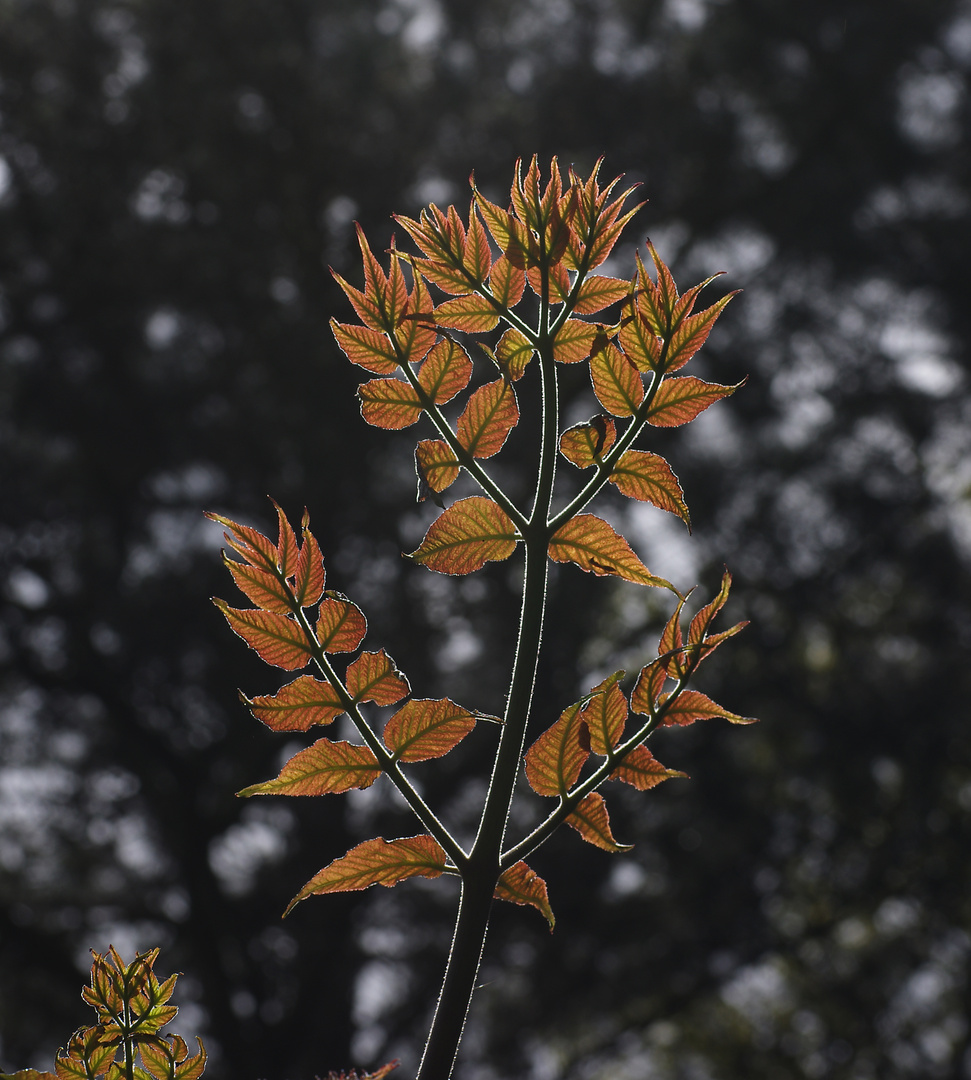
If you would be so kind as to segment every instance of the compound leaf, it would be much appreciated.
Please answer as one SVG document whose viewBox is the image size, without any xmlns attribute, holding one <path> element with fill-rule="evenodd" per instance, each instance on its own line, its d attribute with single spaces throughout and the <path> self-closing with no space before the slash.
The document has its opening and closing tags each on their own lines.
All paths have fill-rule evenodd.
<svg viewBox="0 0 971 1080">
<path fill-rule="evenodd" d="M 247 787 L 237 794 L 241 797 L 264 795 L 310 796 L 345 792 L 352 789 L 362 789 L 370 787 L 381 773 L 381 767 L 373 752 L 368 747 L 341 741 L 336 743 L 323 737 L 289 759 L 275 779 Z"/>
<path fill-rule="evenodd" d="M 444 756 L 472 731 L 476 722 L 473 715 L 449 699 L 416 699 L 408 702 L 388 721 L 383 734 L 385 745 L 400 762 L 416 762 Z"/>
<path fill-rule="evenodd" d="M 213 602 L 224 615 L 233 631 L 239 636 L 269 664 L 288 670 L 296 670 L 306 666 L 311 658 L 311 650 L 303 630 L 296 621 L 283 615 L 257 609 L 234 609 L 218 598 L 213 598 Z"/>
<path fill-rule="evenodd" d="M 569 706 L 551 726 L 537 738 L 525 755 L 525 772 L 530 785 L 537 794 L 551 797 L 564 796 L 575 783 L 589 755 L 589 739 L 585 738 L 586 730 L 579 719 L 582 702 Z"/>
<path fill-rule="evenodd" d="M 745 381 L 729 386 L 710 383 L 693 376 L 685 376 L 666 379 L 660 386 L 647 412 L 647 421 L 654 426 L 665 427 L 680 426 L 689 422 L 716 401 L 733 394 Z"/>
<path fill-rule="evenodd" d="M 666 460 L 659 455 L 645 451 L 630 450 L 622 454 L 608 479 L 625 495 L 641 501 L 645 501 L 682 518 L 690 529 L 690 517 L 679 480 Z"/>
<path fill-rule="evenodd" d="M 322 649 L 328 653 L 352 652 L 359 647 L 366 633 L 367 625 L 365 617 L 359 608 L 345 597 L 335 592 L 328 592 L 320 606 L 316 632 L 317 639 Z"/>
<path fill-rule="evenodd" d="M 519 411 L 515 393 L 510 382 L 504 378 L 478 388 L 471 396 L 458 421 L 456 433 L 460 443 L 474 458 L 489 458 L 501 449 L 510 431 L 519 422 Z"/>
<path fill-rule="evenodd" d="M 494 894 L 495 898 L 517 904 L 533 906 L 543 915 L 552 931 L 555 925 L 555 918 L 549 903 L 546 882 L 529 868 L 524 861 L 520 861 L 505 871 L 499 879 Z"/>
<path fill-rule="evenodd" d="M 515 551 L 518 535 L 508 515 L 493 501 L 481 496 L 471 496 L 455 503 L 433 522 L 418 549 L 407 557 L 438 572 L 455 575 L 465 575 L 479 569 L 488 561 L 503 561 Z"/>
<path fill-rule="evenodd" d="M 331 863 L 312 878 L 291 901 L 284 914 L 289 913 L 297 903 L 314 894 L 361 890 L 375 884 L 391 887 L 400 881 L 413 876 L 432 878 L 440 876 L 446 870 L 446 855 L 440 845 L 429 835 L 423 834 L 418 836 L 387 841 L 381 838 L 366 841 Z"/>
<path fill-rule="evenodd" d="M 606 804 L 602 796 L 596 792 L 591 792 L 582 799 L 573 812 L 566 819 L 566 823 L 578 831 L 584 840 L 610 853 L 620 853 L 631 850 L 634 845 L 622 845 L 617 843 L 612 834 Z"/>
<path fill-rule="evenodd" d="M 336 691 L 329 683 L 319 681 L 306 674 L 286 685 L 274 695 L 260 696 L 250 699 L 241 694 L 242 701 L 258 719 L 275 731 L 304 731 L 315 725 L 327 725 L 346 710 Z"/>
<path fill-rule="evenodd" d="M 686 778 L 687 774 L 681 771 L 668 769 L 655 759 L 645 745 L 641 744 L 633 748 L 626 756 L 621 764 L 610 774 L 609 779 L 624 782 L 642 791 L 649 790 L 669 778 L 678 777 Z"/>
<path fill-rule="evenodd" d="M 373 426 L 389 430 L 398 430 L 406 428 L 416 423 L 423 411 L 416 390 L 408 383 L 400 379 L 390 378 L 373 380 L 360 384 L 357 391 L 363 418 Z"/>
<path fill-rule="evenodd" d="M 550 559 L 557 562 L 572 562 L 584 570 L 600 576 L 613 575 L 638 584 L 675 589 L 666 579 L 653 575 L 635 554 L 625 539 L 604 520 L 592 514 L 579 514 L 560 527 L 552 537 L 549 546 Z"/>
</svg>

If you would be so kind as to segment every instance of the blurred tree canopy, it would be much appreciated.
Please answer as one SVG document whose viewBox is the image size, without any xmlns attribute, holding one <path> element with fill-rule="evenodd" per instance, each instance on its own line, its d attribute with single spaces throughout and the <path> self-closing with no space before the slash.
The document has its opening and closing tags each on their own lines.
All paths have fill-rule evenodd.
<svg viewBox="0 0 971 1080">
<path fill-rule="evenodd" d="M 971 4 L 956 0 L 368 0 L 207 0 L 0 0 L 0 1034 L 0 1068 L 43 1067 L 84 1015 L 78 994 L 90 948 L 163 946 L 159 968 L 185 971 L 179 1031 L 206 1037 L 214 1077 L 302 1078 L 398 1055 L 411 1068 L 444 960 L 454 896 L 437 882 L 306 904 L 281 924 L 284 903 L 320 866 L 358 840 L 406 821 L 382 785 L 347 800 L 234 800 L 292 752 L 245 713 L 234 691 L 267 692 L 266 673 L 226 631 L 207 597 L 229 593 L 206 508 L 269 525 L 268 492 L 292 514 L 309 506 L 334 586 L 352 595 L 422 696 L 445 692 L 481 709 L 500 706 L 516 617 L 508 570 L 452 582 L 400 562 L 428 518 L 415 506 L 409 442 L 365 428 L 354 404 L 355 375 L 330 339 L 327 318 L 348 313 L 326 267 L 355 276 L 354 218 L 381 248 L 391 237 L 390 213 L 467 199 L 467 175 L 498 199 L 516 157 L 537 153 L 641 182 L 649 201 L 606 271 L 628 276 L 635 244 L 649 234 L 682 282 L 726 269 L 726 288 L 744 288 L 706 348 L 710 377 L 749 384 L 686 431 L 657 439 L 682 479 L 697 528 L 689 539 L 658 512 L 621 508 L 652 571 L 711 591 L 725 562 L 737 577 L 731 614 L 753 620 L 744 637 L 711 659 L 707 688 L 729 707 L 764 720 L 729 739 L 715 724 L 658 739 L 661 760 L 694 774 L 636 805 L 611 792 L 616 836 L 637 846 L 617 860 L 559 836 L 538 860 L 559 920 L 553 938 L 529 911 L 497 910 L 463 1056 L 462 1078 L 971 1077 L 969 932 L 971 459 L 968 81 Z M 597 582 L 560 569 L 540 696 L 563 704 L 619 663 L 642 664 L 664 612 L 638 588 Z M 471 816 L 482 793 L 461 774 L 476 752 L 472 739 L 432 794 Z M 596 410 L 580 377 L 565 406 L 575 420 Z"/>
</svg>

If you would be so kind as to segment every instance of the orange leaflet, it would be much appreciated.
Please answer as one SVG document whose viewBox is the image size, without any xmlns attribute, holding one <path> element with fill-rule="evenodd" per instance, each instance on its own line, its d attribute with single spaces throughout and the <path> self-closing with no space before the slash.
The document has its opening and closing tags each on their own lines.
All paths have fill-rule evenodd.
<svg viewBox="0 0 971 1080">
<path fill-rule="evenodd" d="M 510 519 L 500 507 L 490 499 L 480 496 L 472 496 L 455 503 L 432 524 L 418 549 L 406 557 L 441 573 L 456 575 L 464 575 L 479 569 L 488 561 L 501 561 L 509 557 L 515 549 L 519 537 Z"/>
<path fill-rule="evenodd" d="M 256 609 L 234 609 L 218 598 L 213 598 L 213 602 L 225 616 L 231 628 L 269 664 L 288 670 L 295 670 L 306 666 L 311 658 L 311 648 L 300 625 L 294 620 L 283 615 Z"/>
<path fill-rule="evenodd" d="M 272 573 L 279 569 L 279 554 L 276 547 L 256 529 L 239 524 L 223 516 L 207 511 L 204 516 L 231 530 L 232 536 L 225 534 L 225 538 L 232 548 L 242 555 L 247 562 L 256 567 Z"/>
<path fill-rule="evenodd" d="M 278 576 L 244 563 L 230 559 L 223 552 L 223 562 L 231 574 L 237 587 L 257 606 L 266 610 L 284 614 L 291 612 L 290 594 Z"/>
<path fill-rule="evenodd" d="M 492 264 L 492 257 L 491 250 L 485 230 L 481 221 L 475 210 L 475 203 L 473 199 L 469 211 L 469 227 L 466 234 L 466 241 L 462 261 L 464 267 L 479 285 L 483 284 L 489 275 Z"/>
<path fill-rule="evenodd" d="M 365 635 L 367 627 L 366 619 L 360 609 L 341 594 L 334 592 L 328 592 L 320 607 L 316 631 L 318 642 L 326 653 L 352 652 L 358 648 Z"/>
<path fill-rule="evenodd" d="M 665 364 L 665 371 L 673 371 L 685 365 L 704 344 L 716 320 L 737 291 L 727 295 L 707 309 L 695 315 L 683 319 L 670 338 Z"/>
<path fill-rule="evenodd" d="M 723 718 L 734 724 L 748 724 L 756 722 L 756 718 L 740 716 L 725 709 L 700 692 L 691 690 L 684 690 L 673 700 L 665 696 L 658 700 L 658 709 L 663 715 L 662 726 L 687 726 L 698 720 L 714 718 Z"/>
<path fill-rule="evenodd" d="M 370 787 L 381 773 L 381 768 L 373 752 L 365 746 L 321 739 L 289 759 L 275 779 L 248 787 L 237 793 L 241 797 L 260 795 L 314 796 Z"/>
<path fill-rule="evenodd" d="M 659 661 L 673 678 L 680 678 L 686 673 L 690 665 L 690 661 L 684 649 L 680 622 L 681 613 L 685 600 L 681 599 L 668 621 L 660 637 L 658 647 Z"/>
<path fill-rule="evenodd" d="M 510 382 L 503 378 L 478 388 L 471 396 L 458 421 L 456 433 L 460 443 L 474 458 L 489 458 L 501 449 L 510 431 L 519 422 L 519 411 L 515 393 Z"/>
<path fill-rule="evenodd" d="M 376 374 L 387 375 L 393 374 L 398 369 L 398 358 L 392 343 L 385 334 L 367 327 L 354 324 L 342 324 L 333 318 L 329 321 L 331 329 L 341 349 L 352 363 Z"/>
<path fill-rule="evenodd" d="M 659 455 L 647 452 L 631 450 L 622 454 L 608 479 L 625 495 L 641 501 L 645 501 L 681 517 L 690 528 L 690 517 L 679 481 L 667 461 Z"/>
<path fill-rule="evenodd" d="M 447 698 L 438 700 L 420 699 L 409 701 L 388 721 L 383 734 L 384 743 L 398 761 L 415 762 L 444 756 L 476 727 L 474 716 Z"/>
<path fill-rule="evenodd" d="M 282 509 L 276 501 L 271 499 L 276 510 L 278 518 L 278 561 L 281 574 L 284 578 L 291 578 L 295 573 L 298 556 L 298 546 L 294 532 Z"/>
<path fill-rule="evenodd" d="M 710 626 L 716 616 L 727 602 L 732 582 L 732 575 L 725 569 L 721 580 L 719 592 L 711 602 L 700 609 L 692 619 L 689 628 L 688 639 L 689 643 L 697 643 L 702 641 L 707 635 Z"/>
<path fill-rule="evenodd" d="M 409 693 L 411 688 L 407 679 L 395 666 L 394 662 L 383 648 L 377 652 L 364 652 L 348 666 L 345 679 L 346 686 L 355 702 L 372 701 L 381 707 L 393 704 Z"/>
<path fill-rule="evenodd" d="M 434 309 L 434 316 L 436 325 L 471 333 L 487 332 L 495 328 L 498 323 L 498 315 L 492 302 L 481 295 L 472 293 L 445 301 Z"/>
<path fill-rule="evenodd" d="M 498 303 L 507 308 L 515 307 L 521 301 L 525 288 L 526 277 L 522 268 L 503 255 L 493 265 L 489 281 L 489 287 L 493 296 Z"/>
<path fill-rule="evenodd" d="M 665 665 L 658 659 L 642 667 L 631 695 L 630 706 L 635 713 L 642 715 L 651 715 L 668 677 Z"/>
<path fill-rule="evenodd" d="M 411 426 L 419 419 L 422 409 L 417 392 L 409 383 L 399 379 L 390 378 L 370 380 L 359 385 L 357 392 L 359 397 L 362 416 L 370 425 L 391 430 L 398 430 Z"/>
<path fill-rule="evenodd" d="M 681 771 L 667 769 L 653 757 L 645 745 L 637 745 L 629 752 L 622 763 L 610 775 L 609 779 L 624 782 L 642 791 L 649 790 L 669 778 L 678 777 L 686 778 L 687 774 Z"/>
<path fill-rule="evenodd" d="M 421 366 L 418 375 L 418 382 L 436 404 L 443 404 L 450 400 L 467 386 L 472 374 L 472 362 L 464 349 L 450 338 L 442 338 L 431 351 Z"/>
<path fill-rule="evenodd" d="M 547 277 L 547 282 L 549 293 L 549 303 L 554 304 L 562 303 L 567 300 L 571 291 L 571 285 L 566 267 L 562 265 L 550 265 Z M 531 264 L 526 272 L 528 281 L 533 292 L 538 296 L 542 296 L 542 276 L 539 266 Z"/>
<path fill-rule="evenodd" d="M 241 701 L 251 709 L 255 716 L 272 729 L 278 731 L 307 731 L 311 726 L 329 724 L 345 710 L 336 690 L 328 683 L 319 681 L 309 676 L 302 676 L 285 686 L 274 695 L 260 696 L 250 699 L 240 693 Z"/>
<path fill-rule="evenodd" d="M 459 467 L 455 454 L 444 440 L 421 440 L 416 447 L 416 469 L 419 480 L 418 502 L 424 501 L 431 493 L 439 493 L 449 487 L 459 475 Z"/>
<path fill-rule="evenodd" d="M 596 338 L 601 329 L 598 324 L 576 319 L 567 319 L 557 332 L 553 347 L 555 360 L 565 363 L 576 363 L 585 360 L 590 354 Z"/>
<path fill-rule="evenodd" d="M 623 320 L 619 333 L 619 340 L 625 354 L 638 370 L 644 372 L 658 370 L 661 364 L 662 354 L 662 345 L 652 326 L 641 314 L 641 309 L 637 308 L 634 315 Z"/>
<path fill-rule="evenodd" d="M 733 394 L 746 380 L 730 386 L 709 383 L 693 376 L 664 379 L 648 410 L 647 421 L 654 426 L 671 427 L 686 424 L 716 401 Z"/>
<path fill-rule="evenodd" d="M 628 715 L 628 703 L 618 684 L 618 680 L 626 673 L 622 670 L 610 676 L 593 689 L 593 695 L 580 712 L 579 717 L 588 727 L 590 749 L 593 753 L 604 756 L 620 742 Z"/>
<path fill-rule="evenodd" d="M 675 589 L 666 579 L 653 575 L 635 554 L 625 539 L 605 521 L 591 514 L 579 514 L 556 531 L 549 544 L 549 556 L 555 562 L 573 562 L 584 570 L 600 576 L 613 575 L 638 584 Z"/>
<path fill-rule="evenodd" d="M 625 354 L 612 343 L 606 343 L 603 347 L 595 351 L 590 360 L 591 381 L 596 396 L 606 410 L 616 416 L 633 416 L 644 399 L 644 386 L 640 375 Z"/>
<path fill-rule="evenodd" d="M 579 314 L 589 314 L 597 312 L 629 295 L 632 288 L 629 281 L 611 277 L 594 275 L 585 279 L 581 285 L 573 310 Z"/>
<path fill-rule="evenodd" d="M 584 764 L 589 756 L 589 746 L 581 736 L 581 723 L 579 719 L 581 703 L 575 703 L 567 708 L 553 725 L 537 738 L 525 755 L 525 772 L 530 785 L 537 794 L 551 797 L 564 796 L 577 780 Z"/>
<path fill-rule="evenodd" d="M 521 905 L 532 905 L 546 918 L 552 933 L 555 923 L 555 918 L 549 903 L 546 883 L 522 861 L 513 865 L 501 875 L 494 893 L 495 898 Z"/>
<path fill-rule="evenodd" d="M 579 468 L 584 469 L 598 463 L 603 455 L 610 449 L 616 439 L 616 426 L 613 420 L 603 415 L 597 415 L 587 422 L 578 424 L 564 431 L 560 438 L 559 448 L 561 453 L 573 464 Z"/>
<path fill-rule="evenodd" d="M 621 853 L 631 850 L 634 845 L 622 845 L 617 843 L 611 832 L 608 813 L 603 797 L 598 792 L 591 792 L 582 799 L 573 812 L 566 818 L 566 822 L 579 832 L 582 838 L 593 845 L 611 853 Z"/>
<path fill-rule="evenodd" d="M 656 269 L 657 277 L 657 285 L 651 279 L 638 253 L 637 258 L 637 271 L 638 289 L 636 301 L 650 324 L 659 336 L 667 338 L 675 327 L 674 315 L 679 296 L 678 291 L 667 265 L 662 261 L 649 239 L 647 245 Z"/>
<path fill-rule="evenodd" d="M 286 910 L 285 915 L 299 902 L 311 895 L 364 889 L 374 884 L 381 884 L 389 888 L 405 878 L 416 876 L 436 878 L 446 870 L 446 855 L 440 845 L 430 836 L 422 835 L 389 841 L 379 838 L 365 841 L 323 869 L 309 881 L 291 901 Z"/>
<path fill-rule="evenodd" d="M 518 381 L 525 372 L 527 366 L 535 351 L 533 344 L 517 328 L 510 328 L 501 337 L 496 349 L 495 358 L 504 374 L 513 381 Z"/>
<path fill-rule="evenodd" d="M 309 530 L 309 514 L 305 509 L 301 523 L 302 543 L 298 558 L 294 576 L 294 594 L 301 607 L 307 607 L 318 602 L 323 592 L 325 580 L 325 574 L 322 555 L 317 540 Z"/>
</svg>

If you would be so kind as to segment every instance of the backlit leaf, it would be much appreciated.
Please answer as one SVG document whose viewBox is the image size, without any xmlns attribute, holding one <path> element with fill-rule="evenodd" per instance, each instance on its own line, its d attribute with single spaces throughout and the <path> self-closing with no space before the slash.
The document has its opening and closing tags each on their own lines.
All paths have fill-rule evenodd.
<svg viewBox="0 0 971 1080">
<path fill-rule="evenodd" d="M 223 563 L 231 574 L 237 587 L 258 607 L 285 615 L 291 611 L 290 600 L 287 590 L 277 575 L 229 558 L 223 553 Z"/>
<path fill-rule="evenodd" d="M 305 509 L 301 525 L 302 543 L 296 566 L 293 590 L 300 607 L 306 607 L 317 603 L 322 595 L 325 582 L 325 574 L 323 560 L 318 542 L 309 529 L 309 514 Z"/>
<path fill-rule="evenodd" d="M 664 714 L 662 726 L 687 726 L 700 719 L 723 718 L 734 724 L 748 724 L 756 722 L 755 718 L 740 716 L 725 709 L 700 692 L 691 690 L 683 690 L 673 701 L 662 697 L 658 703 L 658 707 Z"/>
<path fill-rule="evenodd" d="M 492 263 L 492 254 L 483 224 L 475 210 L 474 199 L 469 210 L 469 227 L 467 231 L 463 265 L 476 281 L 480 285 L 484 283 L 489 275 Z"/>
<path fill-rule="evenodd" d="M 590 356 L 591 350 L 600 328 L 597 324 L 575 319 L 567 319 L 557 332 L 553 347 L 555 360 L 565 363 L 574 363 L 581 362 Z"/>
<path fill-rule="evenodd" d="M 279 560 L 276 546 L 266 537 L 254 528 L 240 524 L 220 515 L 207 511 L 204 516 L 228 528 L 232 535 L 226 535 L 227 543 L 252 565 L 258 568 L 272 572 L 279 568 Z"/>
<path fill-rule="evenodd" d="M 682 320 L 670 338 L 665 364 L 665 371 L 673 371 L 685 365 L 705 343 L 715 321 L 736 293 L 732 292 L 705 310 Z"/>
<path fill-rule="evenodd" d="M 180 1060 L 176 1068 L 174 1080 L 197 1080 L 204 1072 L 207 1061 L 207 1055 L 201 1041 L 197 1035 L 196 1040 L 199 1047 L 199 1053 L 192 1056 L 187 1056 Z"/>
<path fill-rule="evenodd" d="M 521 301 L 524 292 L 526 279 L 525 273 L 520 265 L 516 265 L 505 256 L 501 256 L 493 265 L 489 282 L 489 287 L 495 299 L 506 308 L 513 308 Z"/>
<path fill-rule="evenodd" d="M 591 381 L 596 396 L 605 409 L 617 417 L 633 416 L 644 399 L 644 386 L 640 375 L 625 354 L 612 343 L 605 343 L 603 347 L 593 352 L 590 361 Z"/>
<path fill-rule="evenodd" d="M 472 363 L 466 351 L 457 343 L 450 338 L 444 338 L 434 346 L 421 366 L 418 375 L 418 382 L 436 404 L 442 404 L 450 400 L 467 386 L 472 374 Z"/>
<path fill-rule="evenodd" d="M 582 799 L 573 812 L 566 819 L 566 823 L 578 831 L 584 840 L 610 853 L 620 853 L 631 850 L 634 845 L 622 845 L 617 843 L 611 832 L 608 813 L 604 799 L 598 792 L 591 792 Z"/>
<path fill-rule="evenodd" d="M 659 455 L 643 451 L 629 450 L 621 456 L 610 475 L 610 480 L 624 495 L 641 501 L 645 501 L 681 517 L 690 528 L 690 518 L 679 481 L 667 461 Z"/>
<path fill-rule="evenodd" d="M 389 841 L 379 838 L 365 841 L 323 869 L 306 884 L 288 905 L 285 915 L 298 903 L 311 895 L 364 889 L 377 883 L 389 887 L 406 878 L 416 876 L 431 878 L 439 877 L 446 869 L 446 855 L 440 845 L 430 836 L 422 835 Z"/>
<path fill-rule="evenodd" d="M 619 671 L 610 676 L 593 689 L 593 695 L 583 707 L 579 715 L 580 720 L 586 723 L 589 733 L 590 751 L 603 757 L 620 742 L 628 715 L 628 703 L 617 681 L 624 676 L 624 671 Z"/>
<path fill-rule="evenodd" d="M 260 795 L 314 796 L 370 787 L 381 773 L 381 768 L 373 752 L 366 747 L 346 742 L 333 742 L 327 739 L 320 739 L 312 745 L 300 751 L 288 760 L 279 774 L 275 779 L 247 787 L 237 794 L 241 797 Z"/>
<path fill-rule="evenodd" d="M 575 703 L 567 708 L 553 725 L 539 736 L 525 754 L 525 772 L 530 785 L 537 794 L 551 797 L 564 796 L 575 783 L 589 755 L 589 747 L 581 736 L 581 723 L 579 716 L 582 703 Z"/>
<path fill-rule="evenodd" d="M 418 549 L 407 557 L 438 572 L 455 575 L 464 575 L 479 569 L 488 561 L 501 561 L 509 557 L 515 550 L 518 534 L 510 519 L 496 503 L 482 496 L 471 496 L 455 503 L 433 522 Z"/>
<path fill-rule="evenodd" d="M 690 663 L 684 649 L 680 621 L 684 600 L 681 599 L 665 626 L 660 637 L 658 647 L 659 659 L 668 673 L 674 678 L 681 678 L 688 670 Z"/>
<path fill-rule="evenodd" d="M 519 412 L 515 392 L 510 382 L 504 378 L 478 388 L 470 397 L 465 409 L 459 418 L 456 431 L 459 442 L 474 458 L 489 458 L 500 450 L 512 428 L 519 422 Z"/>
<path fill-rule="evenodd" d="M 269 664 L 288 670 L 295 670 L 306 666 L 311 658 L 310 647 L 302 629 L 297 622 L 283 615 L 257 609 L 234 609 L 218 598 L 214 598 L 213 602 L 225 616 L 231 628 Z"/>
<path fill-rule="evenodd" d="M 661 660 L 655 660 L 643 667 L 640 672 L 631 695 L 630 704 L 631 710 L 640 715 L 652 715 L 655 706 L 662 692 L 669 674 Z"/>
<path fill-rule="evenodd" d="M 328 592 L 320 606 L 316 632 L 319 643 L 325 652 L 330 653 L 352 652 L 358 648 L 364 638 L 367 627 L 366 619 L 358 607 L 340 594 Z"/>
<path fill-rule="evenodd" d="M 714 619 L 724 606 L 728 599 L 732 582 L 732 575 L 725 569 L 722 576 L 719 592 L 711 602 L 701 608 L 692 619 L 689 627 L 688 640 L 692 644 L 701 642 L 705 637 Z"/>
<path fill-rule="evenodd" d="M 442 699 L 414 699 L 408 702 L 388 721 L 383 734 L 385 745 L 401 762 L 416 762 L 444 756 L 472 731 L 476 723 L 474 715 L 446 698 Z"/>
<path fill-rule="evenodd" d="M 435 308 L 434 315 L 436 325 L 451 328 L 470 333 L 476 333 L 490 331 L 498 324 L 498 315 L 491 301 L 475 292 L 464 296 L 457 296 L 440 304 Z"/>
<path fill-rule="evenodd" d="M 332 318 L 330 322 L 330 327 L 339 346 L 351 362 L 376 374 L 387 375 L 393 374 L 398 369 L 398 359 L 392 343 L 384 333 L 356 324 L 343 324 Z"/>
<path fill-rule="evenodd" d="M 609 779 L 616 780 L 626 783 L 642 791 L 649 790 L 669 778 L 678 777 L 684 778 L 688 775 L 680 771 L 667 769 L 654 758 L 645 745 L 637 745 L 629 752 L 622 763 L 610 774 Z"/>
<path fill-rule="evenodd" d="M 415 363 L 420 361 L 436 343 L 437 335 L 433 317 L 433 303 L 424 280 L 420 274 L 415 272 L 413 268 L 414 287 L 405 306 L 405 312 L 393 335 L 400 354 L 400 363 Z"/>
<path fill-rule="evenodd" d="M 729 386 L 706 382 L 693 376 L 664 379 L 648 410 L 647 421 L 654 426 L 667 427 L 679 426 L 689 422 L 715 402 L 734 393 L 745 381 Z"/>
<path fill-rule="evenodd" d="M 675 591 L 669 582 L 652 574 L 631 549 L 626 540 L 605 521 L 591 514 L 580 514 L 561 526 L 551 539 L 549 546 L 550 558 L 557 562 L 572 562 L 584 570 L 599 575 L 613 575 L 638 584 L 668 588 Z"/>
<path fill-rule="evenodd" d="M 346 687 L 356 702 L 371 701 L 380 706 L 392 705 L 408 694 L 411 688 L 407 679 L 396 667 L 391 657 L 383 649 L 376 652 L 364 652 L 348 666 L 345 678 Z"/>
<path fill-rule="evenodd" d="M 419 273 L 430 283 L 451 295 L 466 295 L 472 286 L 465 271 L 461 266 L 457 267 L 439 259 L 415 259 L 414 263 Z"/>
<path fill-rule="evenodd" d="M 593 275 L 586 278 L 581 285 L 573 310 L 579 314 L 588 314 L 595 313 L 629 295 L 631 291 L 630 281 L 606 276 Z"/>
<path fill-rule="evenodd" d="M 495 355 L 501 369 L 506 376 L 513 381 L 520 379 L 524 373 L 528 364 L 535 352 L 534 346 L 525 335 L 515 328 L 510 328 L 502 336 L 497 346 Z"/>
<path fill-rule="evenodd" d="M 572 287 L 565 265 L 556 265 L 548 267 L 547 280 L 547 286 L 549 294 L 549 302 L 555 305 L 567 300 L 571 292 Z M 542 293 L 542 274 L 539 266 L 531 265 L 526 273 L 529 284 L 534 293 L 539 297 Z"/>
<path fill-rule="evenodd" d="M 273 730 L 280 731 L 304 731 L 315 725 L 329 724 L 345 710 L 336 691 L 329 683 L 319 681 L 306 674 L 289 683 L 274 695 L 258 696 L 252 699 L 240 695 L 243 701 L 257 718 Z"/>
<path fill-rule="evenodd" d="M 386 330 L 387 323 L 374 295 L 367 295 L 348 283 L 340 274 L 331 269 L 331 273 L 349 300 L 359 318 L 371 330 L 382 332 Z"/>
<path fill-rule="evenodd" d="M 390 378 L 370 380 L 358 386 L 358 394 L 363 418 L 371 425 L 390 430 L 399 430 L 410 426 L 418 420 L 422 411 L 417 392 L 409 383 L 399 379 Z"/>
<path fill-rule="evenodd" d="M 430 493 L 439 493 L 449 487 L 459 475 L 459 468 L 457 459 L 448 444 L 441 440 L 422 440 L 416 446 L 416 468 L 419 479 L 419 488 L 418 501 L 424 501 Z"/>
<path fill-rule="evenodd" d="M 638 370 L 643 372 L 660 370 L 662 356 L 662 343 L 649 323 L 640 316 L 638 308 L 638 313 L 622 321 L 619 336 L 620 343 L 626 355 Z"/>
<path fill-rule="evenodd" d="M 552 933 L 555 923 L 555 918 L 549 903 L 546 882 L 529 868 L 525 862 L 520 861 L 505 871 L 498 881 L 494 894 L 495 898 L 517 904 L 533 906 L 545 917 Z"/>
<path fill-rule="evenodd" d="M 560 438 L 559 450 L 572 464 L 583 470 L 598 463 L 616 441 L 616 426 L 613 420 L 603 415 L 594 416 L 589 422 L 577 424 L 563 432 Z"/>
</svg>

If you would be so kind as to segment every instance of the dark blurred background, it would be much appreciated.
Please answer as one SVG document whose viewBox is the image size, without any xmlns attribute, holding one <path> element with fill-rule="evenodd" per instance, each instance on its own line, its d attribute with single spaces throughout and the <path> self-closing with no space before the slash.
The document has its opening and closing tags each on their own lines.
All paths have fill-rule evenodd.
<svg viewBox="0 0 971 1080">
<path fill-rule="evenodd" d="M 261 728 L 235 695 L 272 692 L 281 681 L 233 637 L 207 598 L 232 594 L 204 508 L 270 527 L 269 492 L 294 516 L 307 504 L 327 558 L 330 585 L 354 597 L 371 617 L 370 648 L 388 647 L 421 696 L 447 695 L 484 710 L 500 708 L 517 612 L 510 564 L 454 581 L 403 564 L 430 517 L 414 500 L 413 437 L 366 428 L 352 396 L 359 378 L 330 339 L 327 318 L 351 316 L 326 267 L 360 281 L 352 221 L 361 220 L 379 251 L 391 240 L 391 213 L 468 199 L 467 176 L 501 200 L 516 157 L 533 153 L 640 182 L 649 201 L 605 270 L 628 277 L 635 247 L 650 235 L 683 285 L 724 269 L 724 288 L 742 288 L 696 365 L 701 376 L 748 385 L 690 426 L 653 442 L 679 472 L 697 528 L 689 539 L 676 519 L 646 507 L 610 506 L 654 571 L 713 595 L 724 562 L 736 576 L 728 616 L 753 625 L 708 662 L 702 688 L 731 709 L 763 718 L 754 728 L 704 724 L 656 740 L 660 759 L 693 775 L 649 793 L 609 791 L 616 835 L 637 847 L 613 858 L 563 834 L 535 857 L 559 919 L 552 937 L 535 911 L 497 908 L 459 1073 L 461 1080 L 971 1077 L 969 957 L 971 444 L 968 94 L 971 6 L 966 0 L 316 0 L 0 0 L 0 1059 L 0 1068 L 43 1067 L 87 1013 L 78 996 L 91 949 L 162 947 L 160 971 L 182 970 L 180 1033 L 207 1039 L 213 1080 L 296 1080 L 399 1056 L 412 1072 L 449 940 L 455 890 L 439 881 L 307 902 L 281 923 L 285 902 L 323 864 L 365 837 L 415 831 L 384 785 L 340 799 L 236 801 L 234 791 L 271 775 L 299 744 Z M 550 715 L 618 665 L 636 669 L 652 652 L 665 600 L 560 568 L 539 691 Z M 484 788 L 469 778 L 492 748 L 483 730 L 444 762 L 415 770 L 428 793 L 467 829 Z M 567 413 L 575 421 L 595 411 L 588 386 L 569 371 Z M 495 466 L 515 476 L 518 443 Z"/>
</svg>

